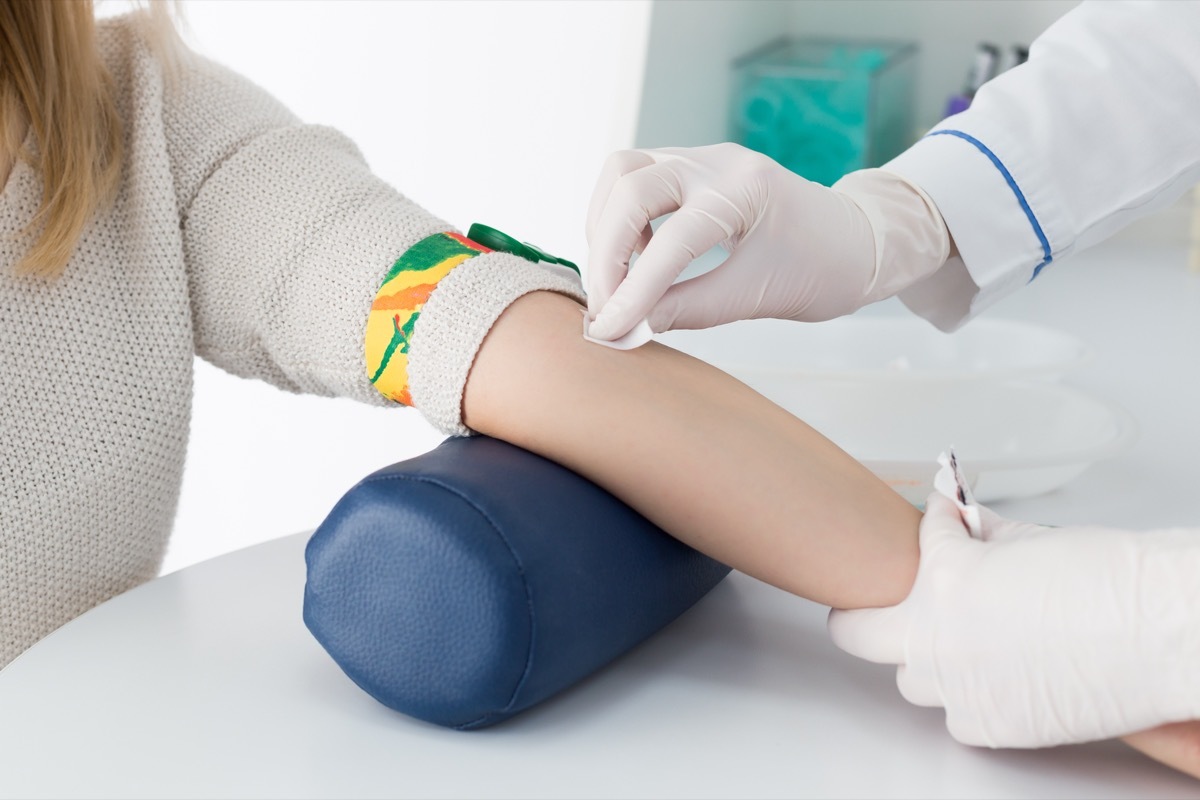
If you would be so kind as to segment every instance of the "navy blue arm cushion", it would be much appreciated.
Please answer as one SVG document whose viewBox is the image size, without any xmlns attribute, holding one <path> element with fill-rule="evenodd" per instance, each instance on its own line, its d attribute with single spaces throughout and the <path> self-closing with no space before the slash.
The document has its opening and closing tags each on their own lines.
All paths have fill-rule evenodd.
<svg viewBox="0 0 1200 800">
<path fill-rule="evenodd" d="M 347 492 L 308 543 L 304 619 L 311 632 L 352 680 L 385 705 L 422 720 L 461 729 L 485 727 L 505 719 L 578 682 L 662 628 L 694 604 L 727 574 L 730 569 L 675 540 L 615 497 L 570 470 L 524 450 L 487 437 L 451 438 L 431 452 L 373 473 Z"/>
</svg>

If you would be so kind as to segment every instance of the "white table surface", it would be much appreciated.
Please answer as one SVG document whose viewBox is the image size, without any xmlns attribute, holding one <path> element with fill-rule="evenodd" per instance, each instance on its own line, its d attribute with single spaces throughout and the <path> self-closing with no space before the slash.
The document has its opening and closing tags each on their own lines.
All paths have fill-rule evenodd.
<svg viewBox="0 0 1200 800">
<path fill-rule="evenodd" d="M 289 536 L 166 576 L 104 604 L 53 634 L 0 672 L 0 797 L 955 797 L 1200 797 L 1200 784 L 1156 765 L 1116 742 L 1032 752 L 992 752 L 961 747 L 946 735 L 940 711 L 910 707 L 897 694 L 892 670 L 854 660 L 833 648 L 824 632 L 825 609 L 735 573 L 669 629 L 581 685 L 499 727 L 465 734 L 407 719 L 379 705 L 346 679 L 305 630 L 300 617 L 305 536 Z M 1019 297 L 1005 301 L 993 316 L 1037 320 L 1081 336 L 1097 350 L 1097 359 L 1067 381 L 1121 403 L 1139 419 L 1142 437 L 1131 449 L 1049 496 L 996 506 L 1005 514 L 1048 522 L 1098 522 L 1135 527 L 1200 523 L 1200 493 L 1194 489 L 1200 403 L 1200 278 L 1187 273 L 1181 248 L 1121 242 L 1055 267 Z M 892 303 L 866 313 L 899 313 Z"/>
</svg>

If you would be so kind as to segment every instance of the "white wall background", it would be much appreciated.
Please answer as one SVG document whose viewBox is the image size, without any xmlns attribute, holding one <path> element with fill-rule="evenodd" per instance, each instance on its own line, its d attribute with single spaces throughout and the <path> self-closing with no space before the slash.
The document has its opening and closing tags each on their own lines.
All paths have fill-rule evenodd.
<svg viewBox="0 0 1200 800">
<path fill-rule="evenodd" d="M 306 121 L 335 125 L 356 141 L 378 175 L 461 229 L 482 220 L 561 255 L 584 260 L 583 222 L 592 181 L 608 151 L 632 145 L 649 17 L 649 2 L 354 2 L 350 0 L 289 2 L 191 0 L 183 5 L 194 47 L 264 86 Z M 164 571 L 170 571 L 235 548 L 315 527 L 345 490 L 369 472 L 432 448 L 442 439 L 412 410 L 370 408 L 348 401 L 288 395 L 262 383 L 237 379 L 198 361 L 192 434 L 179 512 Z M 107 4 L 102 13 L 121 11 L 120 4 Z"/>
<path fill-rule="evenodd" d="M 647 53 L 645 59 L 645 79 L 638 118 L 636 139 L 638 147 L 693 146 L 727 140 L 727 109 L 732 85 L 730 65 L 736 58 L 788 32 L 797 3 L 792 0 L 660 0 L 653 4 Z"/>
</svg>

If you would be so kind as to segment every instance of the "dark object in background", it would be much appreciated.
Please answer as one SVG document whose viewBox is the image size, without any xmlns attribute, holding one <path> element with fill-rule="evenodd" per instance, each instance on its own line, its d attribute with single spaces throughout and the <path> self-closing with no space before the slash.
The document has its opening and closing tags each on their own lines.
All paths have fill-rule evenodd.
<svg viewBox="0 0 1200 800">
<path fill-rule="evenodd" d="M 1022 45 L 1014 45 L 1008 50 L 1006 59 L 1002 61 L 1000 48 L 993 44 L 987 42 L 978 44 L 965 88 L 961 94 L 953 95 L 948 99 L 944 117 L 948 117 L 966 110 L 970 105 L 976 93 L 985 83 L 1004 71 L 1022 64 L 1028 60 L 1029 52 L 1028 48 Z"/>
<path fill-rule="evenodd" d="M 429 453 L 373 473 L 347 492 L 308 542 L 304 619 L 311 632 L 352 680 L 385 705 L 422 720 L 460 729 L 483 728 L 505 719 L 580 681 L 671 622 L 719 583 L 730 570 L 671 537 L 612 495 L 571 471 L 527 451 L 487 437 L 451 438 Z"/>
</svg>

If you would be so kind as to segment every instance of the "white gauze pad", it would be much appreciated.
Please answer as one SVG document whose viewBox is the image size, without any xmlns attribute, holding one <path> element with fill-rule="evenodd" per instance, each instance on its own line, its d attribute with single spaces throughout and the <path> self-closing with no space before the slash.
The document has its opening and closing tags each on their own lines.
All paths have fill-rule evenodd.
<svg viewBox="0 0 1200 800">
<path fill-rule="evenodd" d="M 594 338 L 589 335 L 590 320 L 585 309 L 583 315 L 583 338 L 587 341 L 618 350 L 629 350 L 642 346 L 653 339 L 653 332 L 647 320 L 643 319 L 630 331 L 617 339 L 609 341 Z"/>
</svg>

